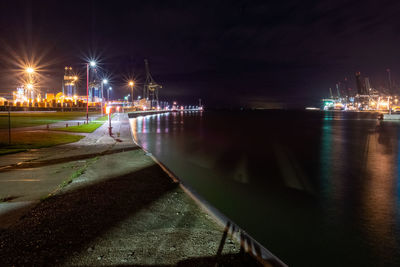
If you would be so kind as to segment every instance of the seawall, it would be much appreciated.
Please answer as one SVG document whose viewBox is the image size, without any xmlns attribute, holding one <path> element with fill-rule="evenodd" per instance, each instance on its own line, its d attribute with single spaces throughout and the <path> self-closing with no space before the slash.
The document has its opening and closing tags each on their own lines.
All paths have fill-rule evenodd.
<svg viewBox="0 0 400 267">
<path fill-rule="evenodd" d="M 227 233 L 238 242 L 239 242 L 243 250 L 255 257 L 257 260 L 265 266 L 287 266 L 287 265 L 262 245 L 254 238 L 247 233 L 234 222 L 212 205 L 200 195 L 189 185 L 185 183 L 170 170 L 161 162 L 137 143 L 137 140 L 132 140 L 153 159 L 168 175 L 174 182 L 177 182 L 182 189 L 187 194 L 208 214 L 212 217 L 214 221 L 224 228 Z M 137 117 L 169 112 L 169 111 L 163 112 L 141 112 L 129 113 L 129 118 L 134 119 Z M 132 137 L 133 135 L 133 130 L 131 127 Z"/>
</svg>

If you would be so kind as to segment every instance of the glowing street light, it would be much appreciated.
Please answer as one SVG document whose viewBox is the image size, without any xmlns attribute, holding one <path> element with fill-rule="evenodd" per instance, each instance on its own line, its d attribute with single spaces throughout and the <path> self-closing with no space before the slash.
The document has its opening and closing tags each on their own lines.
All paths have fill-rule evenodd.
<svg viewBox="0 0 400 267">
<path fill-rule="evenodd" d="M 32 90 L 33 89 L 33 85 L 29 83 L 29 84 L 26 85 L 27 89 Z"/>
<path fill-rule="evenodd" d="M 94 61 L 90 61 L 90 65 L 91 67 L 95 67 L 96 66 L 96 62 Z"/>
<path fill-rule="evenodd" d="M 30 74 L 34 73 L 34 69 L 32 67 L 28 67 L 24 70 L 29 74 Z"/>
<path fill-rule="evenodd" d="M 27 67 L 26 66 L 25 71 L 28 77 L 28 81 L 29 83 L 33 83 L 33 75 L 35 71 L 36 70 L 32 67 Z"/>
</svg>

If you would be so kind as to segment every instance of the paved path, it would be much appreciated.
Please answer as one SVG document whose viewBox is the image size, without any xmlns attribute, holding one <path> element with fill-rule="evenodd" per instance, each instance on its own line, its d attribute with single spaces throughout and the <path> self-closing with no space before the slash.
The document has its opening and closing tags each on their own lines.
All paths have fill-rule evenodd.
<svg viewBox="0 0 400 267">
<path fill-rule="evenodd" d="M 0 203 L 0 216 L 5 213 L 9 214 L 8 218 L 0 220 L 0 227 L 6 227 L 13 223 L 22 213 L 29 209 L 44 197 L 58 189 L 60 185 L 75 173 L 85 166 L 89 160 L 98 156 L 129 150 L 137 148 L 130 136 L 129 123 L 127 119 L 127 115 L 121 114 L 116 114 L 112 121 L 114 135 L 111 138 L 108 133 L 108 127 L 107 122 L 92 133 L 88 134 L 78 142 L 57 146 L 39 149 L 34 149 L 24 152 L 0 156 L 0 199 L 10 199 L 10 201 L 4 203 Z"/>
</svg>

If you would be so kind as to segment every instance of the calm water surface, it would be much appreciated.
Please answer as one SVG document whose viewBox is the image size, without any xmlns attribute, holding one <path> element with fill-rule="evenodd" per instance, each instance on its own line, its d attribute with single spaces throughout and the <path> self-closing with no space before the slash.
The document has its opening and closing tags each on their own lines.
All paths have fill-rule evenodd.
<svg viewBox="0 0 400 267">
<path fill-rule="evenodd" d="M 172 113 L 131 119 L 135 140 L 153 154 L 179 177 L 286 263 L 292 266 L 400 266 L 400 122 L 378 122 L 376 114 L 361 113 L 280 111 L 205 112 Z"/>
</svg>

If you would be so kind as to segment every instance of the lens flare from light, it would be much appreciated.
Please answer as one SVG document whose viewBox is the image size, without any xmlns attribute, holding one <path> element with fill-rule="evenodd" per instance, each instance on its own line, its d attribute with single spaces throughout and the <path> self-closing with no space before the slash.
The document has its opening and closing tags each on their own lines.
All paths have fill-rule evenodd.
<svg viewBox="0 0 400 267">
<path fill-rule="evenodd" d="M 26 70 L 27 73 L 30 74 L 34 73 L 34 71 L 35 73 L 34 68 L 31 67 L 27 67 Z"/>
</svg>

